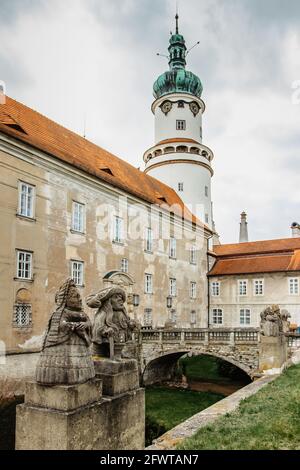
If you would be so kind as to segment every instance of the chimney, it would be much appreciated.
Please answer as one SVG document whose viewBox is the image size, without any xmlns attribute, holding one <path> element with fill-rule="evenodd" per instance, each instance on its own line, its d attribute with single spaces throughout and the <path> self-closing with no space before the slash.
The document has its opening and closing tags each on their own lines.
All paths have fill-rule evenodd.
<svg viewBox="0 0 300 470">
<path fill-rule="evenodd" d="M 293 222 L 291 226 L 292 232 L 292 236 L 293 238 L 300 237 L 300 227 L 299 223 L 295 222 Z"/>
<path fill-rule="evenodd" d="M 248 238 L 247 215 L 245 212 L 242 212 L 241 215 L 240 229 L 239 242 L 240 243 L 244 242 L 248 242 Z"/>
</svg>

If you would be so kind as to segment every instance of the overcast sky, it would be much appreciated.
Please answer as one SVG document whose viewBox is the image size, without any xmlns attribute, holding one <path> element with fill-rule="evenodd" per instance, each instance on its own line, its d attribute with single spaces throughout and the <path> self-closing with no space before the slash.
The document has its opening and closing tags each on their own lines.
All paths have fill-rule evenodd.
<svg viewBox="0 0 300 470">
<path fill-rule="evenodd" d="M 204 89 L 202 97 L 207 105 L 203 119 L 203 143 L 211 148 L 215 155 L 213 166 L 215 173 L 212 183 L 215 222 L 223 243 L 238 241 L 239 221 L 240 214 L 244 209 L 248 214 L 250 240 L 289 237 L 291 222 L 300 220 L 300 0 L 180 0 L 179 5 L 180 29 L 189 47 L 199 40 L 201 44 L 188 55 L 187 68 L 200 76 Z M 154 122 L 150 107 L 153 100 L 152 87 L 157 76 L 167 70 L 167 60 L 156 56 L 156 52 L 166 53 L 170 30 L 174 30 L 175 0 L 0 0 L 0 79 L 6 82 L 7 94 L 78 133 L 83 134 L 85 118 L 87 138 L 138 167 L 143 168 L 142 156 L 144 151 L 154 143 Z"/>
</svg>

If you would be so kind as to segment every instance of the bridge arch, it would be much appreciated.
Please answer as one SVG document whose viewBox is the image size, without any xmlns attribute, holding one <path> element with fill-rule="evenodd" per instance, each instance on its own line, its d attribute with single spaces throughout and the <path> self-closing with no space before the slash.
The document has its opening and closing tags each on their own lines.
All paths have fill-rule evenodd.
<svg viewBox="0 0 300 470">
<path fill-rule="evenodd" d="M 225 356 L 219 353 L 205 350 L 192 349 L 194 350 L 186 349 L 176 349 L 163 352 L 155 356 L 151 356 L 145 361 L 142 373 L 142 381 L 145 386 L 164 381 L 173 380 L 177 366 L 177 363 L 180 358 L 187 354 L 194 356 L 206 355 L 207 356 L 213 356 L 233 365 L 247 374 L 252 381 L 252 374 L 254 370 L 252 366 L 239 361 L 232 357 Z"/>
</svg>

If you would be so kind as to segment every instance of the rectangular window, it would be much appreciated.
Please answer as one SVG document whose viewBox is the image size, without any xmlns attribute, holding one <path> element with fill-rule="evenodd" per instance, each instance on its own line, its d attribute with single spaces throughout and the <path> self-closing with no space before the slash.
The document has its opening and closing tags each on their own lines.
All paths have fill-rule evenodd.
<svg viewBox="0 0 300 470">
<path fill-rule="evenodd" d="M 213 281 L 211 284 L 211 292 L 212 296 L 219 296 L 220 294 L 220 282 L 216 281 Z"/>
<path fill-rule="evenodd" d="M 175 297 L 177 293 L 176 279 L 174 278 L 170 278 L 169 281 L 169 295 Z"/>
<path fill-rule="evenodd" d="M 184 188 L 183 182 L 179 182 L 178 185 L 178 191 L 181 192 L 183 191 L 183 186 Z"/>
<path fill-rule="evenodd" d="M 124 258 L 121 261 L 121 271 L 125 273 L 128 273 L 128 259 Z"/>
<path fill-rule="evenodd" d="M 145 237 L 145 250 L 148 252 L 152 252 L 153 250 L 153 232 L 151 228 L 146 228 Z"/>
<path fill-rule="evenodd" d="M 196 323 L 196 312 L 197 311 L 193 310 L 192 309 L 190 317 L 190 321 L 191 325 L 197 324 Z"/>
<path fill-rule="evenodd" d="M 216 308 L 212 310 L 212 323 L 215 324 L 223 324 L 223 310 L 221 309 Z"/>
<path fill-rule="evenodd" d="M 173 237 L 170 238 L 169 250 L 169 254 L 170 258 L 176 258 L 176 239 Z"/>
<path fill-rule="evenodd" d="M 196 282 L 190 282 L 190 297 L 193 299 L 197 298 L 196 297 Z"/>
<path fill-rule="evenodd" d="M 85 226 L 84 228 L 85 220 L 84 222 L 85 217 L 85 205 L 77 202 L 73 201 L 72 208 L 72 230 L 83 233 L 84 233 Z"/>
<path fill-rule="evenodd" d="M 191 246 L 190 249 L 190 264 L 196 264 L 196 248 L 195 246 Z"/>
<path fill-rule="evenodd" d="M 205 223 L 209 223 L 209 216 L 206 212 L 205 217 Z"/>
<path fill-rule="evenodd" d="M 264 295 L 264 280 L 258 279 L 253 281 L 254 289 L 254 295 L 256 296 L 260 296 Z"/>
<path fill-rule="evenodd" d="M 72 261 L 71 264 L 71 274 L 72 278 L 77 286 L 83 286 L 83 279 L 84 263 L 80 261 Z"/>
<path fill-rule="evenodd" d="M 117 216 L 115 216 L 114 219 L 114 226 L 113 241 L 118 243 L 122 243 L 123 239 L 123 220 L 121 217 Z"/>
<path fill-rule="evenodd" d="M 200 126 L 200 138 L 202 141 L 202 126 Z"/>
<path fill-rule="evenodd" d="M 240 325 L 250 325 L 251 321 L 251 314 L 250 309 L 240 309 Z"/>
<path fill-rule="evenodd" d="M 184 120 L 176 120 L 176 130 L 186 130 L 186 121 Z"/>
<path fill-rule="evenodd" d="M 150 308 L 145 308 L 144 311 L 144 325 L 147 326 L 151 326 L 152 324 L 152 309 Z"/>
<path fill-rule="evenodd" d="M 150 294 L 154 293 L 153 292 L 153 278 L 152 274 L 145 273 L 145 293 Z"/>
<path fill-rule="evenodd" d="M 246 296 L 247 294 L 247 280 L 239 280 L 238 282 L 239 296 Z"/>
<path fill-rule="evenodd" d="M 292 295 L 299 295 L 299 279 L 297 278 L 290 278 L 289 281 L 289 294 Z"/>
<path fill-rule="evenodd" d="M 14 307 L 14 314 L 13 323 L 15 327 L 27 327 L 31 325 L 32 317 L 32 312 L 31 305 L 29 304 L 16 304 Z"/>
<path fill-rule="evenodd" d="M 205 186 L 205 196 L 208 197 L 208 186 Z"/>
<path fill-rule="evenodd" d="M 19 203 L 18 214 L 25 217 L 32 218 L 34 217 L 34 205 L 35 187 L 29 184 L 23 182 L 19 182 Z"/>
<path fill-rule="evenodd" d="M 16 277 L 20 279 L 32 279 L 32 254 L 31 252 L 21 251 L 17 251 L 17 275 Z"/>
</svg>

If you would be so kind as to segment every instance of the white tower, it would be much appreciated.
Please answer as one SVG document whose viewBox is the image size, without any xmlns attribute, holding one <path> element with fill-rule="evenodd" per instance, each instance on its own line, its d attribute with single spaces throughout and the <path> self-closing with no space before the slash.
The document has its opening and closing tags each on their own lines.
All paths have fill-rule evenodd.
<svg viewBox="0 0 300 470">
<path fill-rule="evenodd" d="M 200 79 L 195 75 L 185 69 L 187 51 L 184 38 L 178 32 L 178 15 L 176 15 L 176 34 L 171 35 L 169 49 L 169 64 L 170 70 L 159 76 L 153 86 L 155 100 L 152 105 L 152 111 L 155 117 L 155 145 L 144 153 L 145 172 L 158 179 L 174 189 L 191 211 L 210 227 L 212 227 L 211 188 L 211 179 L 213 172 L 211 165 L 213 154 L 209 148 L 202 144 L 202 115 L 205 109 L 205 105 L 201 98 L 203 88 Z"/>
</svg>

